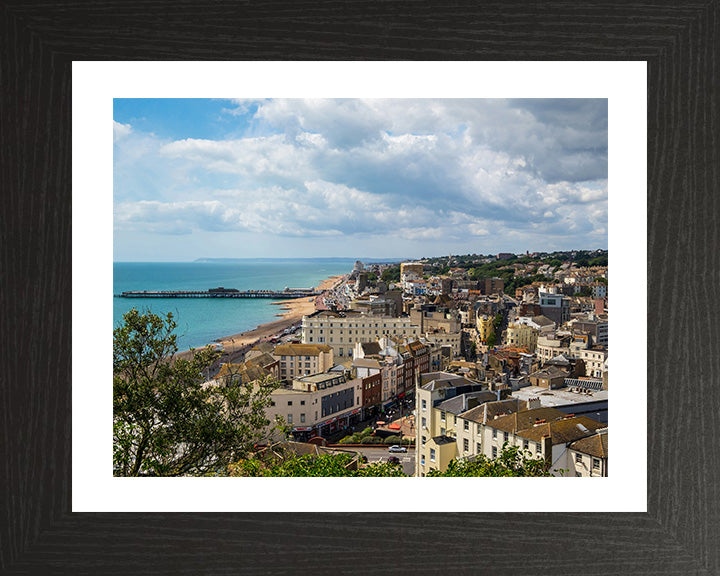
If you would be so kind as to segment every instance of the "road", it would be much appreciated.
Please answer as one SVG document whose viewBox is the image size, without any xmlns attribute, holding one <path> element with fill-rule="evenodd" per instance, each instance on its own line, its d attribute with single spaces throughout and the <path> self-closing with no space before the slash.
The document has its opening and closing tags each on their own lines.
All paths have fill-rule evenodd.
<svg viewBox="0 0 720 576">
<path fill-rule="evenodd" d="M 381 447 L 377 447 L 347 448 L 359 452 L 368 458 L 368 463 L 379 462 L 387 462 L 389 456 L 394 456 L 398 457 L 402 465 L 404 474 L 411 476 L 414 474 L 415 466 L 415 447 L 408 447 L 408 453 L 390 453 L 385 445 Z"/>
</svg>

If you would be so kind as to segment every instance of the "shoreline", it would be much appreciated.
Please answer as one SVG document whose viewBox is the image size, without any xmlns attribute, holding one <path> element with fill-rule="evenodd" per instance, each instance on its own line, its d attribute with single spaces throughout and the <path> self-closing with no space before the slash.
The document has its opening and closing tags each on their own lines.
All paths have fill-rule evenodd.
<svg viewBox="0 0 720 576">
<path fill-rule="evenodd" d="M 303 316 L 316 312 L 316 297 L 303 298 L 275 301 L 271 305 L 281 307 L 275 316 L 279 319 L 258 325 L 256 328 L 239 333 L 217 338 L 213 341 L 223 346 L 223 352 L 220 362 L 234 362 L 254 346 L 259 343 L 268 341 L 283 334 L 284 330 L 294 325 L 301 323 Z M 347 274 L 328 277 L 317 286 L 317 291 L 326 291 L 336 287 L 347 278 Z M 181 357 L 187 357 L 192 351 L 186 350 L 175 355 Z"/>
</svg>

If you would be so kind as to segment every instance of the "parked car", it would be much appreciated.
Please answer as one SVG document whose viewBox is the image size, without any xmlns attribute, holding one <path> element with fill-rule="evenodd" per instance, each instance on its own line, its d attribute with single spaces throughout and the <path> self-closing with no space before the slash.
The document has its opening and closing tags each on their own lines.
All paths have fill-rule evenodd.
<svg viewBox="0 0 720 576">
<path fill-rule="evenodd" d="M 405 453 L 407 452 L 407 448 L 403 446 L 395 445 L 393 445 L 389 447 L 388 451 L 392 453 Z"/>
</svg>

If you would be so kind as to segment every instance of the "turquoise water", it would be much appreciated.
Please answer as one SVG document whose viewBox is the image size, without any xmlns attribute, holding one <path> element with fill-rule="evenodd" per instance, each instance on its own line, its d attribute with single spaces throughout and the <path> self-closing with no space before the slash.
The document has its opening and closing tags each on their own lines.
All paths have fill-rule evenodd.
<svg viewBox="0 0 720 576">
<path fill-rule="evenodd" d="M 113 264 L 113 294 L 131 290 L 205 290 L 221 286 L 226 288 L 282 290 L 286 287 L 297 288 L 315 287 L 326 277 L 349 273 L 352 269 L 355 259 L 260 260 L 249 259 L 237 262 L 167 263 L 133 263 L 117 262 Z M 165 299 L 113 298 L 113 316 L 114 328 L 121 323 L 123 314 L 133 308 L 158 314 L 172 312 L 177 323 L 178 344 L 180 350 L 203 346 L 218 338 L 253 329 L 260 324 L 275 320 L 280 308 L 271 304 L 272 300 L 258 299 Z"/>
</svg>

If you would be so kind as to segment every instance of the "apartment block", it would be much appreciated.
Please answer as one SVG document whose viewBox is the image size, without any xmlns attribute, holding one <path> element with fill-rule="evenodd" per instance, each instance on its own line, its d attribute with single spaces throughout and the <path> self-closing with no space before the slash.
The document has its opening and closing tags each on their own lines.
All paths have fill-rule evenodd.
<svg viewBox="0 0 720 576">
<path fill-rule="evenodd" d="M 410 318 L 366 315 L 351 311 L 339 312 L 321 311 L 302 318 L 302 344 L 325 344 L 332 348 L 335 358 L 352 357 L 355 344 L 359 343 L 375 341 L 384 336 L 406 336 L 416 338 L 421 334 L 420 327 L 412 325 Z"/>
<path fill-rule="evenodd" d="M 272 356 L 279 361 L 279 374 L 281 380 L 290 381 L 297 377 L 324 372 L 330 369 L 333 365 L 333 349 L 327 345 L 291 344 L 276 345 Z"/>
<path fill-rule="evenodd" d="M 343 372 L 330 372 L 299 377 L 291 383 L 272 392 L 271 405 L 266 410 L 267 417 L 272 423 L 278 415 L 288 424 L 292 426 L 292 435 L 296 440 L 305 441 L 314 436 L 326 436 L 361 419 L 362 397 L 362 379 L 348 379 Z"/>
</svg>

